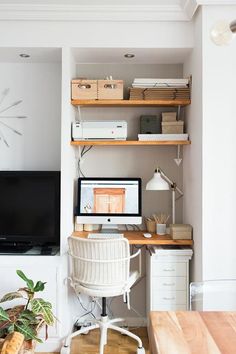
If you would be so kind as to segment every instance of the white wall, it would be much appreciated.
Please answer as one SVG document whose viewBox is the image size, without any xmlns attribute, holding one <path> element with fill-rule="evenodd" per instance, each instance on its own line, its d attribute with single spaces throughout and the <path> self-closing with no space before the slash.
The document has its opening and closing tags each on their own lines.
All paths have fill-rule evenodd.
<svg viewBox="0 0 236 354">
<path fill-rule="evenodd" d="M 184 188 L 183 209 L 183 218 L 185 223 L 190 223 L 193 227 L 194 249 L 194 255 L 191 264 L 191 275 L 190 279 L 197 281 L 202 279 L 202 118 L 202 86 L 203 84 L 202 69 L 202 14 L 201 7 L 196 14 L 193 22 L 194 30 L 194 38 L 195 44 L 194 48 L 184 64 L 184 76 L 192 75 L 192 84 L 191 105 L 186 108 L 186 124 L 188 133 L 190 134 L 191 144 L 187 149 L 184 149 L 183 170 L 183 184 Z"/>
<path fill-rule="evenodd" d="M 133 23 L 101 23 L 63 22 L 1 21 L 0 30 L 5 35 L 0 37 L 0 47 L 62 47 L 62 83 L 60 83 L 60 69 L 54 64 L 43 64 L 38 64 L 38 77 L 33 70 L 30 75 L 31 66 L 26 70 L 22 69 L 22 73 L 13 71 L 14 75 L 5 75 L 0 63 L 0 71 L 6 79 L 13 80 L 17 75 L 17 99 L 23 98 L 24 105 L 19 106 L 29 118 L 23 122 L 24 128 L 24 138 L 14 138 L 14 145 L 11 149 L 15 151 L 16 156 L 12 157 L 10 168 L 13 168 L 18 151 L 15 144 L 29 136 L 25 131 L 32 120 L 31 115 L 38 118 L 30 127 L 35 130 L 40 128 L 43 119 L 44 129 L 50 127 L 50 131 L 58 122 L 58 135 L 60 127 L 60 122 L 57 118 L 61 110 L 61 125 L 62 129 L 61 146 L 62 189 L 61 228 L 61 243 L 60 272 L 57 290 L 59 318 L 63 325 L 59 336 L 65 336 L 69 328 L 69 322 L 79 315 L 81 310 L 77 300 L 67 292 L 68 286 L 62 282 L 67 275 L 67 257 L 65 253 L 67 246 L 67 238 L 73 230 L 73 224 L 74 180 L 76 176 L 76 150 L 69 145 L 71 121 L 75 118 L 75 110 L 70 104 L 70 80 L 77 72 L 71 56 L 70 47 L 97 47 L 148 48 L 191 48 L 193 44 L 192 31 L 192 24 L 187 22 Z M 103 148 L 93 149 L 84 164 L 84 172 L 89 175 L 95 175 L 95 163 L 99 160 L 103 162 L 96 171 L 96 175 L 113 175 L 142 176 L 144 185 L 152 175 L 157 162 L 162 166 L 166 173 L 175 179 L 181 187 L 182 181 L 182 167 L 177 168 L 173 160 L 176 156 L 176 147 L 136 147 L 118 147 L 113 149 Z M 56 169 L 60 167 L 60 144 L 59 140 L 51 142 L 46 131 L 42 142 L 39 134 L 34 137 L 36 143 L 31 143 L 22 156 L 30 155 L 29 159 L 20 160 L 20 168 L 45 169 L 49 166 Z M 87 109 L 85 117 L 96 114 L 99 119 L 105 114 L 117 119 L 129 115 L 130 129 L 131 134 L 137 133 L 137 117 L 142 114 L 154 114 L 158 111 L 154 108 L 136 108 L 131 110 L 127 108 L 106 110 L 106 114 L 100 107 L 96 109 Z M 164 192 L 161 197 L 144 193 L 145 214 L 147 215 L 156 210 L 169 211 L 171 203 L 169 192 Z M 144 317 L 145 313 L 145 280 L 143 279 L 132 292 L 135 307 Z M 127 310 L 120 300 L 114 300 L 113 306 L 115 314 L 133 317 L 136 316 Z M 33 78 L 40 86 L 40 91 L 38 95 L 33 94 Z M 48 347 L 47 351 L 56 351 L 61 343 L 57 342 Z M 22 87 L 24 77 L 31 82 L 31 89 Z M 8 166 L 8 158 L 5 152 L 1 157 L 1 162 Z M 176 219 L 181 220 L 183 207 L 179 207 Z M 182 73 L 182 67 L 174 70 L 178 78 Z M 52 94 L 52 90 L 56 90 L 57 100 Z M 27 92 L 28 97 L 22 96 L 23 92 Z M 47 85 L 48 80 L 52 83 L 52 87 Z M 62 95 L 60 105 L 60 86 Z M 71 305 L 71 313 L 67 310 Z M 161 71 L 163 76 L 167 71 Z M 90 26 L 87 31 L 85 25 Z M 22 263 L 19 259 L 19 268 Z M 46 149 L 50 145 L 50 151 Z M 177 202 L 181 205 L 182 201 Z"/>
<path fill-rule="evenodd" d="M 0 128 L 10 146 L 8 148 L 1 139 L 0 143 L 0 169 L 25 170 L 60 170 L 60 137 L 61 111 L 60 107 L 61 95 L 61 86 L 60 82 L 61 76 L 61 67 L 59 63 L 32 63 L 28 64 L 14 63 L 0 63 L 0 94 L 7 88 L 10 89 L 8 94 L 0 105 L 0 110 L 19 100 L 24 102 L 0 114 L 9 116 L 13 115 L 27 116 L 27 119 L 1 119 L 2 122 L 7 124 L 24 134 L 21 136 L 17 135 L 0 123 Z"/>
<path fill-rule="evenodd" d="M 236 245 L 235 228 L 236 200 L 236 161 L 235 157 L 236 145 L 235 133 L 236 129 L 235 81 L 236 73 L 236 41 L 234 40 L 229 46 L 223 47 L 219 47 L 213 44 L 210 39 L 210 30 L 214 23 L 221 19 L 225 19 L 231 21 L 236 18 L 236 6 L 224 6 L 207 7 L 203 7 L 203 21 L 202 25 L 203 37 L 203 143 L 202 159 L 203 171 L 202 182 L 203 180 L 203 226 L 202 243 L 203 279 L 236 278 L 236 260 L 235 253 Z"/>
</svg>

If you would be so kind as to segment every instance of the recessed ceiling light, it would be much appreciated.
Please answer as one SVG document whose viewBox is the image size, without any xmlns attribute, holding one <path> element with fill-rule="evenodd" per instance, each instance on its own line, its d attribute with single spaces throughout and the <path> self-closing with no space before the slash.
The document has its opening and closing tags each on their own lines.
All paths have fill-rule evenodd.
<svg viewBox="0 0 236 354">
<path fill-rule="evenodd" d="M 135 57 L 135 55 L 131 53 L 128 53 L 123 56 L 126 58 L 130 58 L 128 59 L 133 58 Z"/>
<path fill-rule="evenodd" d="M 18 55 L 21 57 L 24 58 L 28 58 L 31 56 L 28 54 L 23 53 Z"/>
</svg>

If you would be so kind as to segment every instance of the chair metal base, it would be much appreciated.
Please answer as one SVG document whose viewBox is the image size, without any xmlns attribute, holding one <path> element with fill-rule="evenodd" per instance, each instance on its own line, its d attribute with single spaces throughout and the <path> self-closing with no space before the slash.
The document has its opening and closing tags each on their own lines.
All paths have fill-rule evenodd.
<svg viewBox="0 0 236 354">
<path fill-rule="evenodd" d="M 71 339 L 76 336 L 87 332 L 97 328 L 100 328 L 100 349 L 99 354 L 104 354 L 104 347 L 107 343 L 107 332 L 108 328 L 119 332 L 128 336 L 132 338 L 138 342 L 137 354 L 145 354 L 145 349 L 143 348 L 141 339 L 137 336 L 131 332 L 125 329 L 118 326 L 113 325 L 113 323 L 123 321 L 123 318 L 113 319 L 110 320 L 106 314 L 106 316 L 102 316 L 100 320 L 95 320 L 97 319 L 92 320 L 92 325 L 83 328 L 71 334 L 65 339 L 63 347 L 61 349 L 60 354 L 70 354 L 70 347 Z"/>
</svg>

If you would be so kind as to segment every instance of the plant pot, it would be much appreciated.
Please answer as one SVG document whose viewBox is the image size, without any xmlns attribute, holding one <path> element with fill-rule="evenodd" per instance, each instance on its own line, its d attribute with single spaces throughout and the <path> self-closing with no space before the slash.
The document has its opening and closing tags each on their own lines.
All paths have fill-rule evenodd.
<svg viewBox="0 0 236 354">
<path fill-rule="evenodd" d="M 17 354 L 34 354 L 35 352 L 35 350 L 36 342 L 31 340 L 29 341 L 24 341 L 22 346 L 20 350 L 19 350 Z M 1 349 L 3 344 L 5 340 L 5 339 L 0 338 L 0 352 L 1 354 Z"/>
<path fill-rule="evenodd" d="M 35 352 L 35 350 L 36 342 L 31 340 L 29 341 L 24 341 L 24 342 L 19 352 L 19 354 L 34 354 Z"/>
</svg>

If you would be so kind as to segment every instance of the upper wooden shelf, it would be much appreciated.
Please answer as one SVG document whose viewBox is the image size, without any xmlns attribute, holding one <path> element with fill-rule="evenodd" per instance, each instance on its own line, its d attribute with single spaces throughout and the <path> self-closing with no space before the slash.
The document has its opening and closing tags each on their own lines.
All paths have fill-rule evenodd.
<svg viewBox="0 0 236 354">
<path fill-rule="evenodd" d="M 82 140 L 78 141 L 71 141 L 70 145 L 77 146 L 146 146 L 170 146 L 183 145 L 187 145 L 191 144 L 191 141 L 187 140 L 175 141 L 148 141 L 128 140 Z"/>
<path fill-rule="evenodd" d="M 77 99 L 79 100 L 71 100 L 72 105 L 77 106 L 86 106 L 95 107 L 104 106 L 108 107 L 117 106 L 131 107 L 144 106 L 185 106 L 190 105 L 191 101 L 192 100 L 111 100 L 81 100 Z"/>
</svg>

